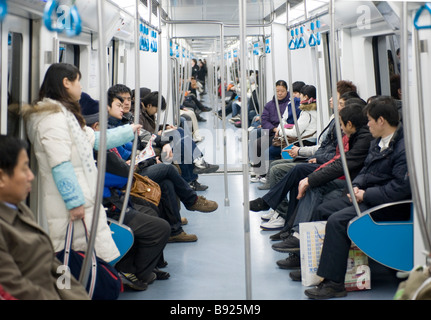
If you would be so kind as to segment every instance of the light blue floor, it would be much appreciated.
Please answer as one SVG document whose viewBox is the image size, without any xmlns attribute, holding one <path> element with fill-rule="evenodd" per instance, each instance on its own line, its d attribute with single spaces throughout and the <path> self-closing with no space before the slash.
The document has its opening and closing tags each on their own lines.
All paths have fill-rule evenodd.
<svg viewBox="0 0 431 320">
<path fill-rule="evenodd" d="M 243 200 L 243 181 L 242 174 L 233 172 L 228 175 L 228 188 L 229 206 L 225 206 L 224 174 L 220 173 L 200 176 L 199 181 L 209 186 L 208 190 L 199 193 L 207 198 L 218 202 L 219 208 L 212 213 L 191 212 L 182 207 L 181 213 L 190 222 L 183 228 L 187 233 L 196 234 L 199 241 L 192 243 L 168 243 L 164 251 L 164 256 L 169 265 L 162 270 L 170 273 L 169 280 L 157 280 L 145 291 L 126 291 L 120 295 L 120 299 L 129 300 L 246 300 L 245 243 Z M 276 265 L 276 261 L 287 257 L 287 254 L 276 252 L 270 247 L 274 242 L 268 237 L 277 231 L 264 231 L 259 228 L 262 213 L 250 212 L 250 238 L 251 280 L 250 287 L 252 300 L 300 300 L 307 299 L 303 292 L 306 288 L 299 282 L 292 281 L 289 276 L 290 270 L 283 270 Z M 345 300 L 392 300 L 398 285 L 394 272 L 370 261 L 372 271 L 371 290 L 349 293 Z M 257 189 L 258 183 L 249 183 L 249 200 L 254 199 L 266 193 Z M 211 112 L 202 115 L 209 120 L 200 127 L 212 129 L 214 116 Z M 212 147 L 217 148 L 215 144 L 211 146 L 203 142 L 199 145 L 208 149 Z M 239 154 L 240 150 L 228 150 L 232 154 Z M 226 124 L 230 129 L 235 128 L 230 124 Z"/>
</svg>

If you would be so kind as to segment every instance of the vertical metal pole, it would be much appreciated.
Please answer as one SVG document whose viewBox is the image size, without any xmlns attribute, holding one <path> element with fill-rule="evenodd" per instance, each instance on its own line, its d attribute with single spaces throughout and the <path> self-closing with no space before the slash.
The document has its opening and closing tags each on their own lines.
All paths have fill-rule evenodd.
<svg viewBox="0 0 431 320">
<path fill-rule="evenodd" d="M 134 123 L 137 124 L 139 123 L 140 108 L 141 107 L 140 98 L 140 55 L 139 36 L 139 32 L 140 18 L 138 9 L 140 1 L 136 0 L 135 32 L 135 96 L 134 119 Z M 123 203 L 122 209 L 120 214 L 119 223 L 122 224 L 127 210 L 131 187 L 133 180 L 133 176 L 135 164 L 135 160 L 137 151 L 138 133 L 136 130 L 133 144 L 130 167 L 127 184 L 126 185 L 126 190 L 124 198 Z"/>
<path fill-rule="evenodd" d="M 316 82 L 317 92 L 316 97 L 317 109 L 319 113 L 320 117 L 320 126 L 322 130 L 324 127 L 323 109 L 321 89 L 320 78 L 319 56 L 318 46 L 317 44 L 311 49 L 313 53 L 314 66 L 316 78 Z"/>
<path fill-rule="evenodd" d="M 248 109 L 245 103 L 241 109 L 242 127 L 242 158 L 243 180 L 244 223 L 245 260 L 246 292 L 246 299 L 249 300 L 252 298 L 251 280 L 250 235 L 249 206 L 249 186 L 248 163 L 248 133 L 247 129 L 248 117 Z M 246 33 L 247 29 L 246 24 L 246 0 L 239 0 L 240 31 L 240 51 L 242 67 L 241 68 L 241 77 L 240 81 L 243 99 L 246 102 L 247 79 L 246 74 L 246 68 L 245 64 L 247 56 Z"/>
<path fill-rule="evenodd" d="M 289 47 L 287 50 L 288 73 L 288 80 L 289 86 L 290 100 L 291 110 L 295 125 L 295 127 L 299 141 L 300 147 L 304 147 L 303 143 L 299 128 L 297 124 L 297 118 L 296 109 L 293 97 L 293 91 L 292 70 L 291 53 Z M 287 18 L 286 27 L 287 37 L 289 37 L 289 32 L 288 26 L 289 22 L 290 4 L 287 0 L 286 5 L 286 14 Z M 288 145 L 287 139 L 282 121 L 280 120 L 281 126 L 286 143 Z M 275 62 L 273 62 L 273 72 L 275 72 Z M 278 102 L 276 98 L 277 106 L 278 109 Z M 287 45 L 289 42 L 287 40 Z M 275 87 L 275 80 L 274 85 Z"/>
<path fill-rule="evenodd" d="M 426 130 L 424 121 L 428 121 L 425 117 L 424 110 L 423 94 L 422 77 L 422 69 L 420 61 L 421 57 L 421 48 L 418 31 L 414 26 L 413 28 L 413 34 L 415 46 L 413 49 L 415 53 L 415 65 L 417 93 L 420 124 L 419 123 L 420 133 L 421 139 L 423 140 L 422 145 L 427 146 L 427 141 Z M 428 216 L 431 212 L 430 186 L 429 183 L 429 174 L 428 157 L 427 148 L 421 148 L 422 163 L 423 169 L 424 182 L 425 204 L 425 211 L 427 214 L 426 224 L 427 228 L 427 234 L 431 234 L 431 220 Z"/>
<path fill-rule="evenodd" d="M 333 108 L 334 112 L 335 124 L 339 150 L 345 176 L 346 181 L 351 197 L 353 205 L 358 216 L 360 216 L 361 212 L 360 210 L 354 193 L 345 155 L 341 131 L 339 115 L 338 109 L 337 84 L 337 72 L 338 50 L 338 46 L 336 36 L 335 5 L 335 0 L 330 0 L 329 4 L 330 24 L 330 31 L 331 39 L 330 48 L 331 58 L 331 70 L 332 90 Z"/>
<path fill-rule="evenodd" d="M 225 206 L 229 206 L 230 204 L 228 193 L 228 187 L 227 164 L 227 147 L 226 124 L 226 118 L 225 91 L 224 87 L 225 77 L 225 71 L 224 48 L 224 25 L 220 23 L 220 47 L 221 61 L 220 65 L 221 81 L 221 103 L 222 113 L 223 135 L 224 161 L 224 175 L 225 197 Z"/>
<path fill-rule="evenodd" d="M 162 56 L 161 25 L 161 12 L 160 5 L 158 5 L 158 14 L 159 20 L 158 18 L 160 31 L 158 34 L 158 51 L 157 49 L 158 59 L 158 107 L 156 130 L 158 130 L 159 125 L 161 116 L 162 96 L 162 87 L 163 83 L 162 70 L 163 64 Z M 168 112 L 169 108 L 167 107 L 166 106 L 165 115 L 165 119 L 166 119 Z M 164 129 L 166 122 L 165 120 L 163 123 L 163 129 Z M 166 47 L 169 48 L 169 45 Z M 169 52 L 168 49 L 167 52 Z M 166 55 L 169 56 L 169 54 Z"/>
<path fill-rule="evenodd" d="M 412 134 L 412 130 L 413 126 L 410 109 L 410 95 L 409 86 L 408 49 L 409 45 L 408 36 L 408 9 L 407 2 L 403 2 L 402 8 L 401 39 L 401 64 L 402 96 L 402 109 L 404 130 L 406 134 L 404 135 L 405 141 L 406 155 L 410 182 L 412 193 L 412 198 L 417 218 L 419 222 L 418 225 L 420 229 L 427 256 L 429 256 L 431 252 L 431 242 L 430 235 L 427 229 L 425 216 L 423 211 L 422 202 L 418 185 L 418 178 L 414 163 L 414 152 Z"/>
<path fill-rule="evenodd" d="M 88 240 L 87 253 L 83 262 L 79 278 L 79 281 L 85 288 L 87 285 L 90 269 L 91 260 L 94 249 L 95 241 L 97 230 L 98 222 L 100 214 L 103 191 L 106 163 L 106 142 L 107 120 L 107 112 L 100 112 L 99 115 L 100 137 L 98 157 L 98 170 L 96 196 L 94 206 L 93 217 L 91 227 L 90 236 Z M 99 69 L 101 77 L 100 86 L 100 98 L 99 103 L 102 109 L 107 105 L 107 92 L 106 88 L 107 84 L 107 65 L 106 48 L 103 35 L 103 7 L 104 1 L 98 0 L 97 5 L 98 31 L 98 43 L 99 65 Z"/>
</svg>

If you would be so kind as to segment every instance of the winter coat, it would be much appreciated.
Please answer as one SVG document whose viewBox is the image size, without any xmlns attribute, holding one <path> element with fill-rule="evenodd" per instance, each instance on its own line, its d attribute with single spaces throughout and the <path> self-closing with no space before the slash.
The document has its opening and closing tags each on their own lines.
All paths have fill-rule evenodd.
<svg viewBox="0 0 431 320">
<path fill-rule="evenodd" d="M 351 179 L 354 179 L 362 168 L 370 147 L 370 143 L 373 139 L 373 138 L 367 126 L 363 126 L 350 136 L 349 141 L 349 150 L 345 153 L 347 165 Z M 320 186 L 337 178 L 344 176 L 344 172 L 341 158 L 339 156 L 337 159 L 328 165 L 320 169 L 315 171 L 308 176 L 308 180 L 310 187 Z"/>
<path fill-rule="evenodd" d="M 338 144 L 336 136 L 336 132 L 333 130 L 334 126 L 334 117 L 332 114 L 331 120 L 325 128 L 321 132 L 317 139 L 316 145 L 300 147 L 298 151 L 298 155 L 302 157 L 313 157 L 317 159 L 317 163 L 324 163 L 330 160 L 333 155 L 335 149 Z M 328 155 L 324 155 L 324 153 L 328 153 Z M 335 137 L 335 139 L 331 138 Z M 319 148 L 322 147 L 322 149 Z"/>
<path fill-rule="evenodd" d="M 71 287 L 67 289 L 60 289 L 57 285 L 57 279 L 64 274 L 58 267 L 62 264 L 55 256 L 51 241 L 49 237 L 45 232 L 34 220 L 34 215 L 28 207 L 24 203 L 18 204 L 16 209 L 9 206 L 0 201 L 0 283 L 5 292 L 17 299 L 28 300 L 34 300 L 38 299 L 47 300 L 70 299 L 89 300 L 88 295 L 83 286 L 73 277 L 70 280 Z M 3 297 L 0 286 L 0 300 Z"/>
<path fill-rule="evenodd" d="M 262 128 L 265 129 L 271 130 L 277 127 L 280 123 L 276 106 L 275 97 L 266 104 L 262 112 L 261 119 Z M 279 101 L 280 115 L 283 115 L 289 103 L 290 99 L 288 94 L 283 100 Z M 287 123 L 293 124 L 294 122 L 292 112 L 291 114 L 291 110 L 287 119 Z M 297 117 L 299 117 L 300 112 L 299 108 L 300 107 L 296 108 Z M 290 111 L 290 106 L 289 109 Z"/>
<path fill-rule="evenodd" d="M 313 156 L 318 164 L 322 164 L 328 161 L 334 156 L 336 148 L 338 144 L 334 117 L 327 126 L 322 132 L 321 137 L 324 132 L 326 134 L 319 147 L 315 152 Z"/>
<path fill-rule="evenodd" d="M 97 170 L 93 159 L 89 160 L 93 167 L 91 171 L 91 178 L 86 176 L 84 166 L 78 151 L 82 146 L 77 146 L 71 135 L 66 116 L 62 111 L 60 102 L 46 98 L 33 107 L 26 108 L 23 115 L 26 121 L 28 137 L 32 144 L 38 162 L 41 198 L 40 206 L 47 220 L 49 232 L 55 252 L 61 251 L 64 247 L 66 229 L 70 219 L 70 214 L 54 180 L 52 169 L 64 163 L 71 163 L 84 197 L 85 219 L 87 229 L 91 230 L 96 192 Z M 96 255 L 108 262 L 119 256 L 119 252 L 111 236 L 104 209 L 101 205 L 95 244 Z M 74 230 L 73 250 L 85 250 L 87 246 L 83 224 L 76 224 Z M 84 131 L 88 141 L 87 148 L 92 149 L 96 142 L 96 134 L 90 127 L 84 127 Z M 133 136 L 132 129 L 129 133 Z"/>
<path fill-rule="evenodd" d="M 302 102 L 299 108 L 301 111 L 299 116 L 297 120 L 297 123 L 301 137 L 308 137 L 307 140 L 311 139 L 316 138 L 317 124 L 317 106 L 316 102 L 306 103 Z M 296 126 L 289 129 L 285 128 L 284 132 L 288 137 L 293 138 L 297 138 L 297 133 Z M 283 131 L 280 124 L 278 127 L 278 132 L 279 136 L 283 136 Z M 291 114 L 290 109 L 290 102 L 289 104 L 289 108 L 285 110 L 286 114 L 289 109 L 289 114 Z M 283 125 L 286 124 L 285 119 L 285 115 L 283 117 Z"/>
<path fill-rule="evenodd" d="M 381 204 L 404 200 L 411 199 L 411 191 L 409 179 L 404 140 L 403 126 L 400 123 L 389 144 L 389 147 L 381 152 L 380 151 L 379 143 L 381 139 L 376 139 L 371 143 L 368 156 L 365 160 L 364 166 L 352 183 L 353 186 L 365 190 L 363 202 L 373 207 Z"/>
</svg>

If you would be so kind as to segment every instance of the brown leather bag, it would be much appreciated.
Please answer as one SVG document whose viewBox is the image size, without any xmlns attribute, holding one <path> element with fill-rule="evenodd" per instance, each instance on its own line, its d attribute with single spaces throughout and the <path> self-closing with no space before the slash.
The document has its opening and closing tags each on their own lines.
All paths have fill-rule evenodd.
<svg viewBox="0 0 431 320">
<path fill-rule="evenodd" d="M 131 188 L 130 195 L 141 198 L 158 206 L 161 196 L 161 190 L 159 185 L 146 176 L 144 176 L 134 173 L 133 180 Z"/>
</svg>

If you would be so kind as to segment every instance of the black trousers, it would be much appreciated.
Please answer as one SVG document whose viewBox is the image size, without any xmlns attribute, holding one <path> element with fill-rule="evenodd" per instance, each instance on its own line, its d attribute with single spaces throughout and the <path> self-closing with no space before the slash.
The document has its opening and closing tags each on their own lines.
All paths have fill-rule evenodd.
<svg viewBox="0 0 431 320">
<path fill-rule="evenodd" d="M 298 194 L 298 185 L 301 180 L 305 178 L 317 168 L 321 165 L 315 164 L 305 163 L 301 163 L 292 168 L 285 176 L 282 180 L 281 180 L 274 186 L 270 190 L 267 194 L 262 197 L 265 202 L 273 209 L 277 209 L 278 205 L 286 198 L 289 192 L 289 202 L 288 211 L 286 217 L 283 217 L 287 220 L 292 217 L 295 211 L 298 201 L 296 198 Z"/>
<path fill-rule="evenodd" d="M 347 259 L 351 245 L 351 241 L 347 234 L 347 228 L 350 221 L 357 216 L 356 210 L 346 195 L 338 199 L 325 202 L 318 206 L 314 213 L 313 221 L 320 221 L 327 220 L 326 231 L 317 274 L 319 276 L 339 283 L 344 282 L 345 276 L 347 269 Z M 394 206 L 371 215 L 375 221 L 399 221 L 408 220 L 410 216 L 410 204 L 398 206 L 395 210 Z M 358 205 L 361 213 L 370 208 L 368 204 L 360 203 Z"/>
<path fill-rule="evenodd" d="M 115 268 L 120 271 L 128 273 L 134 273 L 138 279 L 144 280 L 148 279 L 151 273 L 155 268 L 157 264 L 162 257 L 164 249 L 171 233 L 171 229 L 169 223 L 163 219 L 146 214 L 133 209 L 131 209 L 125 213 L 124 224 L 130 227 L 134 234 L 134 243 L 132 247 L 122 259 L 116 264 Z"/>
</svg>

